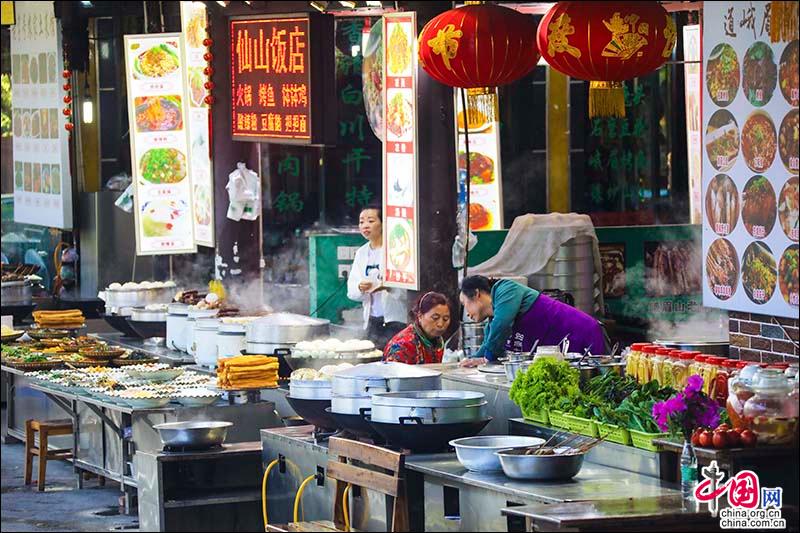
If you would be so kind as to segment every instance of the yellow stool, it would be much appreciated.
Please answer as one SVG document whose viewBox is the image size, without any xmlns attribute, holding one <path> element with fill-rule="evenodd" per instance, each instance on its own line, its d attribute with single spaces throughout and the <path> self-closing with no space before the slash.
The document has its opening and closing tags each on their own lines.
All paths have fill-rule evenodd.
<svg viewBox="0 0 800 533">
<path fill-rule="evenodd" d="M 27 420 L 25 424 L 26 433 L 25 446 L 25 464 L 24 479 L 26 485 L 31 484 L 32 478 L 33 455 L 39 456 L 37 483 L 39 491 L 44 491 L 44 487 L 47 461 L 53 459 L 69 459 L 73 457 L 72 449 L 64 449 L 48 450 L 48 438 L 52 436 L 73 435 L 72 420 L 53 420 L 49 421 Z M 39 434 L 39 446 L 35 447 L 35 434 L 38 430 Z"/>
</svg>

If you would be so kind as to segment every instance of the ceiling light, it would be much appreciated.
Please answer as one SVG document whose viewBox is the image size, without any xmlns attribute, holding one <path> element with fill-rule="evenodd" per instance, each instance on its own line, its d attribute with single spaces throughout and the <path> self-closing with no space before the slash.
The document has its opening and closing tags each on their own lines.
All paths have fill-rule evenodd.
<svg viewBox="0 0 800 533">
<path fill-rule="evenodd" d="M 366 4 L 370 7 L 382 7 L 382 2 L 380 1 L 367 1 Z"/>
<path fill-rule="evenodd" d="M 225 1 L 217 0 L 217 4 L 224 8 L 225 6 L 226 8 L 229 3 L 229 1 Z"/>
<path fill-rule="evenodd" d="M 82 1 L 80 2 L 82 6 L 82 7 L 89 8 L 93 6 L 93 3 L 90 1 Z"/>
<path fill-rule="evenodd" d="M 311 1 L 310 4 L 312 7 L 320 12 L 324 12 L 327 9 L 328 3 L 327 1 Z"/>
<path fill-rule="evenodd" d="M 356 7 L 356 2 L 351 0 L 352 1 L 339 1 L 339 5 L 340 4 L 345 7 L 352 9 Z"/>
</svg>

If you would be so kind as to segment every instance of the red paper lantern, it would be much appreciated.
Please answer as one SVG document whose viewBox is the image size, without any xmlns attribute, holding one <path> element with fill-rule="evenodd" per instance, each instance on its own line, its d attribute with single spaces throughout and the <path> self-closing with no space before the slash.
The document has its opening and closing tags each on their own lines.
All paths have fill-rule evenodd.
<svg viewBox="0 0 800 533">
<path fill-rule="evenodd" d="M 72 102 L 72 97 L 69 95 L 67 95 L 63 97 L 63 100 L 65 104 L 71 104 Z"/>
<path fill-rule="evenodd" d="M 72 87 L 71 84 L 67 83 L 63 85 L 62 88 L 65 91 L 70 91 Z"/>
<path fill-rule="evenodd" d="M 64 108 L 62 112 L 64 115 L 68 117 L 69 116 L 72 114 L 72 110 L 68 107 L 66 108 Z"/>
<path fill-rule="evenodd" d="M 478 4 L 450 10 L 435 17 L 425 25 L 418 38 L 419 57 L 422 68 L 437 81 L 454 87 L 471 88 L 485 88 L 508 84 L 522 77 L 534 68 L 539 58 L 535 37 L 536 25 L 532 17 L 508 8 L 493 4 Z"/>
<path fill-rule="evenodd" d="M 205 47 L 210 47 L 212 46 L 214 42 L 213 39 L 209 38 L 207 38 L 203 40 L 202 43 Z"/>
<path fill-rule="evenodd" d="M 208 81 L 204 83 L 204 87 L 205 89 L 210 91 L 211 90 L 215 87 L 215 84 L 213 82 L 209 81 Z"/>
<path fill-rule="evenodd" d="M 210 62 L 212 61 L 214 56 L 213 55 L 211 52 L 206 52 L 203 56 L 204 60 L 208 62 Z"/>
<path fill-rule="evenodd" d="M 657 1 L 628 1 L 604 2 L 566 1 L 556 3 L 544 17 L 539 26 L 537 39 L 539 51 L 551 67 L 571 77 L 591 81 L 590 102 L 590 116 L 624 116 L 624 97 L 621 81 L 647 74 L 659 68 L 671 55 L 677 39 L 676 27 L 672 18 Z"/>
<path fill-rule="evenodd" d="M 205 75 L 210 77 L 211 76 L 214 74 L 214 70 L 213 67 L 209 66 L 206 66 L 203 71 Z"/>
<path fill-rule="evenodd" d="M 70 132 L 73 131 L 74 127 L 74 124 L 71 122 L 67 122 L 64 127 L 65 127 L 66 130 Z"/>
<path fill-rule="evenodd" d="M 71 71 L 69 70 L 64 70 L 62 73 L 62 77 L 65 79 L 67 79 L 71 77 Z"/>
<path fill-rule="evenodd" d="M 207 95 L 204 100 L 206 104 L 211 105 L 213 105 L 215 102 L 215 97 L 211 95 Z"/>
</svg>

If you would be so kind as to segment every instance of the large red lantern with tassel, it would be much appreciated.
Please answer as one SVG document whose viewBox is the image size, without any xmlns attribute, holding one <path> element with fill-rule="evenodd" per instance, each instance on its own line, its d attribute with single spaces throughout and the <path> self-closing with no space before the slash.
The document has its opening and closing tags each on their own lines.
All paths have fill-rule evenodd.
<svg viewBox="0 0 800 533">
<path fill-rule="evenodd" d="M 615 2 L 567 1 L 556 3 L 544 17 L 539 25 L 537 42 L 541 54 L 551 67 L 571 77 L 590 81 L 590 116 L 624 116 L 624 96 L 621 84 L 623 80 L 645 75 L 659 68 L 671 55 L 677 39 L 676 27 L 672 18 L 657 1 L 619 1 Z"/>
<path fill-rule="evenodd" d="M 532 17 L 508 8 L 493 4 L 474 4 L 468 2 L 466 6 L 447 11 L 435 17 L 426 24 L 418 38 L 418 51 L 420 64 L 427 73 L 439 82 L 454 87 L 465 88 L 473 101 L 483 95 L 493 101 L 494 91 L 489 89 L 516 81 L 531 71 L 536 65 L 540 57 L 536 45 L 536 25 Z"/>
</svg>

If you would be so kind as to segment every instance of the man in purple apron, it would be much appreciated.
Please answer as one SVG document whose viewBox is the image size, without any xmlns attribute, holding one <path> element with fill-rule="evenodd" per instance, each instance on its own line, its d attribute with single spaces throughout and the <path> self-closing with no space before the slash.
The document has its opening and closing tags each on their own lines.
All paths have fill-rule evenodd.
<svg viewBox="0 0 800 533">
<path fill-rule="evenodd" d="M 537 338 L 541 345 L 555 345 L 568 334 L 572 351 L 583 352 L 587 347 L 595 353 L 605 353 L 607 348 L 602 326 L 595 318 L 573 307 L 541 294 L 535 290 L 510 280 L 491 281 L 483 276 L 471 276 L 463 279 L 460 299 L 471 319 L 478 322 L 491 317 L 483 343 L 473 360 L 463 361 L 464 366 L 474 366 L 485 361 L 495 361 L 507 349 L 517 351 L 530 351 Z"/>
</svg>

